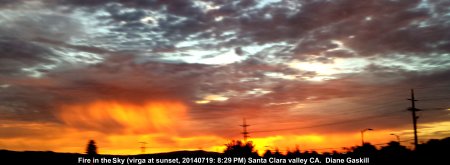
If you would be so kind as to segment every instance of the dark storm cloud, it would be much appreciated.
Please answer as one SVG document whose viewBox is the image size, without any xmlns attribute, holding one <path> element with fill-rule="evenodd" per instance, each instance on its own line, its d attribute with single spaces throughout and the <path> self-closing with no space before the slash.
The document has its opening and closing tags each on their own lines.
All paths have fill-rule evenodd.
<svg viewBox="0 0 450 165">
<path fill-rule="evenodd" d="M 369 55 L 397 53 L 423 53 L 431 51 L 448 52 L 448 46 L 437 44 L 449 39 L 448 27 L 449 23 L 437 23 L 441 17 L 436 18 L 432 15 L 444 15 L 450 11 L 440 11 L 443 13 L 434 13 L 428 8 L 418 8 L 420 1 L 347 1 L 338 1 L 334 4 L 305 4 L 306 13 L 299 12 L 299 16 L 304 16 L 310 14 L 315 14 L 306 18 L 320 18 L 317 23 L 313 23 L 315 28 L 323 28 L 323 30 L 318 32 L 314 32 L 312 44 L 323 45 L 319 42 L 324 42 L 335 39 L 343 39 L 348 46 L 357 51 L 359 55 L 365 56 Z M 297 50 L 302 51 L 305 45 L 299 43 Z M 330 48 L 329 47 L 321 48 L 319 47 L 319 52 Z M 319 12 L 308 12 L 308 9 L 313 10 L 319 10 Z M 419 23 L 428 24 L 424 27 L 420 27 Z M 434 6 L 440 4 L 429 4 Z M 351 36 L 353 36 L 349 39 L 345 39 Z"/>
<path fill-rule="evenodd" d="M 0 18 L 4 21 L 0 27 L 0 31 L 4 37 L 6 36 L 24 39 L 42 38 L 46 38 L 59 41 L 63 40 L 67 40 L 73 35 L 81 33 L 81 25 L 75 20 L 69 17 L 62 15 L 52 14 L 48 14 L 30 11 L 5 11 L 0 13 Z"/>
<path fill-rule="evenodd" d="M 203 13 L 198 7 L 196 7 L 192 1 L 180 0 L 167 1 L 161 0 L 157 0 L 135 1 L 131 0 L 127 1 L 99 1 L 77 0 L 63 0 L 61 1 L 55 1 L 56 5 L 71 5 L 75 8 L 80 6 L 88 8 L 104 8 L 109 13 L 111 18 L 117 21 L 137 21 L 144 17 L 148 13 L 145 11 L 160 11 L 171 16 L 167 21 L 175 21 L 176 17 L 183 17 L 188 18 L 192 21 L 201 21 Z M 134 9 L 126 11 L 122 9 Z"/>
<path fill-rule="evenodd" d="M 92 92 L 86 93 L 87 100 L 96 99 L 128 100 L 133 101 L 145 101 L 149 99 L 186 99 L 193 88 L 193 84 L 207 67 L 202 65 L 192 64 L 175 64 L 167 63 L 141 62 L 129 56 L 123 57 L 112 57 L 100 64 L 85 68 L 59 72 L 55 72 L 54 75 L 48 75 L 64 81 L 63 84 L 70 89 L 75 89 L 79 88 L 83 91 L 87 90 Z M 81 71 L 87 74 L 80 76 L 75 76 Z M 183 79 L 183 82 L 177 82 L 176 79 Z"/>
<path fill-rule="evenodd" d="M 357 55 L 364 56 L 369 56 L 383 53 L 387 55 L 393 53 L 423 53 L 431 51 L 448 52 L 447 39 L 449 38 L 447 21 L 442 22 L 449 11 L 442 8 L 438 11 L 430 9 L 442 4 L 442 1 L 430 2 L 431 7 L 420 7 L 420 1 L 353 1 L 344 0 L 340 1 L 302 1 L 298 12 L 290 14 L 283 3 L 276 4 L 267 6 L 259 10 L 246 10 L 244 15 L 241 8 L 228 4 L 216 10 L 210 11 L 210 13 L 223 13 L 221 15 L 237 17 L 237 20 L 230 18 L 223 20 L 238 26 L 238 39 L 250 39 L 250 41 L 262 44 L 267 43 L 285 41 L 292 43 L 299 41 L 294 52 L 301 55 L 320 52 L 338 47 L 329 41 L 334 40 L 341 40 L 349 47 L 357 51 Z M 236 26 L 228 25 L 230 27 L 236 28 Z"/>
<path fill-rule="evenodd" d="M 412 81 L 417 85 L 428 83 L 448 83 L 448 70 L 441 69 L 449 64 L 448 56 L 441 55 L 450 52 L 449 9 L 444 7 L 450 5 L 445 1 L 431 1 L 427 3 L 416 0 L 391 1 L 387 0 L 285 1 L 260 6 L 261 1 L 211 1 L 203 8 L 198 5 L 201 1 L 178 0 L 174 1 L 64 0 L 45 0 L 39 11 L 18 10 L 23 3 L 4 1 L 15 6 L 14 11 L 1 11 L 0 40 L 0 85 L 7 84 L 11 87 L 0 88 L 0 96 L 4 118 L 28 120 L 54 120 L 53 112 L 58 104 L 83 103 L 95 100 L 124 100 L 132 102 L 161 99 L 181 100 L 193 107 L 191 111 L 217 109 L 213 115 L 223 116 L 230 112 L 243 111 L 248 114 L 272 109 L 270 103 L 279 104 L 280 112 L 287 112 L 293 105 L 283 104 L 289 102 L 306 103 L 332 100 L 336 98 L 347 98 L 362 97 L 377 91 L 389 91 L 385 87 L 400 87 Z M 370 62 L 358 72 L 336 74 L 336 79 L 322 82 L 310 82 L 301 77 L 319 77 L 319 71 L 309 71 L 294 69 L 286 64 L 294 59 L 304 62 L 316 62 L 333 65 L 333 59 L 360 57 Z M 215 57 L 217 53 L 202 55 L 187 53 L 190 49 L 197 50 L 221 51 L 228 50 L 245 59 L 225 65 L 189 64 L 179 59 L 165 59 L 161 57 Z M 22 68 L 53 64 L 62 63 L 54 68 L 40 71 L 46 74 L 38 78 L 31 78 L 23 74 Z M 70 54 L 92 53 L 103 59 L 93 64 L 80 63 L 67 60 Z M 210 94 L 223 95 L 230 99 L 223 102 L 213 102 L 207 105 L 196 105 L 192 103 Z M 383 58 L 390 58 L 392 63 L 369 63 Z M 208 111 L 203 113 L 191 113 L 197 117 L 207 117 L 213 113 Z M 285 79 L 267 74 L 293 76 L 297 79 Z M 193 42 L 187 46 L 175 46 L 184 41 Z M 405 68 L 404 63 L 411 65 L 414 69 Z M 84 62 L 89 60 L 79 57 L 74 57 Z M 252 51 L 253 47 L 267 47 Z M 260 93 L 259 89 L 270 93 Z M 417 60 L 409 57 L 422 58 Z"/>
<path fill-rule="evenodd" d="M 112 56 L 102 63 L 83 68 L 74 67 L 73 69 L 64 68 L 54 70 L 46 75 L 46 77 L 39 80 L 33 80 L 33 78 L 17 79 L 12 79 L 6 82 L 15 85 L 11 87 L 3 89 L 0 95 L 5 109 L 10 109 L 15 118 L 18 119 L 16 115 L 27 118 L 35 115 L 34 113 L 26 114 L 26 112 L 31 110 L 42 115 L 41 119 L 53 118 L 52 113 L 59 105 L 82 103 L 88 103 L 93 100 L 118 100 L 130 102 L 141 103 L 150 100 L 191 100 L 191 93 L 195 93 L 195 84 L 202 79 L 202 75 L 209 70 L 211 70 L 209 66 L 198 64 L 177 64 L 148 62 L 135 60 L 134 56 L 128 55 L 121 56 Z M 19 107 L 15 105 L 24 105 Z"/>
<path fill-rule="evenodd" d="M 157 52 L 162 48 L 171 47 L 178 42 L 186 39 L 189 35 L 204 31 L 206 28 L 210 27 L 209 22 L 212 20 L 206 16 L 199 8 L 194 6 L 191 1 L 149 1 L 143 2 L 139 1 L 122 1 L 115 3 L 105 2 L 104 5 L 94 6 L 85 5 L 85 3 L 77 3 L 71 4 L 74 9 L 86 12 L 92 11 L 104 11 L 108 13 L 107 15 L 102 14 L 93 18 L 100 20 L 99 27 L 110 30 L 115 33 L 104 34 L 103 36 L 99 36 L 97 42 L 107 43 L 108 49 L 112 49 L 138 53 L 143 51 L 143 49 L 152 49 Z M 154 18 L 147 20 L 142 20 L 149 15 Z M 163 17 L 156 17 L 154 13 Z M 77 8 L 82 5 L 84 8 Z M 96 41 L 91 41 L 94 45 Z M 144 5 L 139 3 L 147 4 Z M 67 3 L 62 3 L 66 5 Z"/>
<path fill-rule="evenodd" d="M 103 54 L 116 53 L 105 49 L 94 46 L 76 45 L 68 44 L 68 43 L 56 40 L 53 40 L 45 38 L 35 38 L 31 41 L 35 42 L 44 43 L 42 44 L 47 44 L 50 46 L 56 47 L 73 49 L 78 51 L 85 52 L 93 53 L 98 54 Z"/>
<path fill-rule="evenodd" d="M 445 15 L 450 11 L 442 8 L 435 10 L 436 6 L 446 5 L 444 1 L 433 1 L 428 4 L 420 1 L 348 1 L 344 0 L 331 2 L 319 1 L 302 1 L 297 13 L 290 13 L 285 8 L 284 3 L 269 5 L 261 9 L 249 9 L 227 4 L 216 10 L 209 11 L 208 14 L 215 15 L 223 15 L 224 19 L 216 24 L 227 23 L 221 27 L 222 30 L 237 29 L 237 38 L 229 41 L 240 44 L 258 43 L 260 44 L 285 41 L 290 44 L 296 44 L 296 48 L 292 50 L 291 54 L 295 54 L 294 58 L 302 59 L 309 54 L 319 54 L 323 52 L 325 57 L 341 57 L 372 56 L 376 55 L 388 57 L 392 54 L 403 53 L 418 56 L 423 56 L 432 51 L 442 53 L 449 52 L 447 42 L 450 37 L 447 30 L 449 25 Z M 339 47 L 331 40 L 339 40 L 355 52 L 341 50 L 327 51 Z"/>
<path fill-rule="evenodd" d="M 0 0 L 0 9 L 5 8 L 13 8 L 17 6 L 17 5 L 22 3 L 22 1 L 20 0 Z"/>
<path fill-rule="evenodd" d="M 407 82 L 415 84 L 417 86 L 424 86 L 428 84 L 442 85 L 446 85 L 450 84 L 450 69 L 446 68 L 447 69 L 438 70 L 431 72 L 417 72 L 404 77 L 407 77 L 407 79 L 405 79 L 404 83 L 408 83 Z M 448 89 L 450 90 L 450 86 Z"/>
<path fill-rule="evenodd" d="M 156 10 L 165 7 L 165 11 L 171 14 L 181 16 L 195 16 L 199 13 L 199 9 L 195 6 L 193 1 L 187 0 L 173 0 L 169 1 L 161 0 L 137 0 L 139 1 L 131 0 L 98 0 L 94 1 L 88 0 L 48 0 L 58 5 L 72 5 L 75 7 L 81 6 L 82 7 L 101 7 L 105 5 L 112 4 L 120 4 L 121 6 L 140 9 L 151 9 Z"/>
<path fill-rule="evenodd" d="M 293 51 L 301 60 L 304 54 L 318 53 L 337 47 L 329 40 L 341 40 L 349 47 L 357 51 L 355 54 L 342 52 L 325 54 L 331 57 L 353 57 L 353 55 L 366 56 L 377 55 L 383 53 L 387 55 L 394 53 L 424 53 L 430 51 L 448 52 L 448 46 L 445 41 L 449 38 L 448 30 L 448 24 L 445 20 L 448 9 L 437 7 L 445 5 L 445 1 L 436 1 L 420 6 L 422 2 L 417 0 L 411 1 L 393 1 L 383 0 L 357 1 L 343 0 L 330 2 L 326 1 L 302 1 L 294 3 L 297 10 L 286 9 L 289 1 L 270 4 L 260 8 L 255 8 L 255 1 L 240 1 L 236 3 L 231 1 L 215 1 L 211 4 L 219 5 L 218 9 L 203 11 L 191 1 L 97 1 L 75 0 L 64 0 L 60 1 L 49 1 L 56 5 L 69 5 L 74 8 L 81 7 L 88 8 L 103 9 L 109 13 L 109 18 L 102 16 L 101 19 L 109 19 L 120 22 L 127 22 L 112 29 L 118 32 L 126 33 L 130 41 L 117 44 L 142 45 L 135 48 L 147 46 L 154 47 L 158 45 L 169 45 L 184 40 L 187 36 L 197 33 L 201 33 L 194 39 L 209 38 L 221 38 L 220 33 L 230 30 L 238 32 L 236 36 L 227 41 L 217 41 L 216 47 L 227 43 L 232 46 L 255 43 L 261 44 L 284 41 L 297 46 Z M 157 11 L 168 16 L 164 18 L 158 18 L 159 26 L 151 28 L 138 21 L 147 15 L 149 11 Z M 147 33 L 151 31 L 159 32 L 163 35 L 158 37 Z M 214 21 L 214 17 L 223 16 L 222 21 Z M 209 28 L 213 31 L 206 32 Z"/>
<path fill-rule="evenodd" d="M 10 87 L 6 89 L 1 89 L 0 99 L 1 98 L 0 104 L 1 104 L 0 108 L 2 116 L 1 119 L 25 121 L 40 121 L 47 122 L 45 121 L 55 122 L 56 120 L 52 114 L 56 108 L 54 104 L 55 96 L 49 91 L 45 87 L 45 85 L 37 83 L 40 85 L 24 85 L 14 84 L 15 86 Z M 36 81 L 30 80 L 26 82 L 31 84 Z"/>
<path fill-rule="evenodd" d="M 48 48 L 32 43 L 14 38 L 6 37 L 0 37 L 0 73 L 3 75 L 1 76 L 10 75 L 10 76 L 23 74 L 21 69 L 39 64 L 51 64 L 56 61 L 50 59 L 52 56 L 52 52 Z"/>
<path fill-rule="evenodd" d="M 190 35 L 198 35 L 189 39 L 194 40 L 198 39 L 217 38 L 219 43 L 200 44 L 201 48 L 217 48 L 222 43 L 227 43 L 233 45 L 238 45 L 237 40 L 227 41 L 220 41 L 225 39 L 229 40 L 231 36 L 226 37 L 221 34 L 227 30 L 232 30 L 237 28 L 237 19 L 226 18 L 224 21 L 214 21 L 214 17 L 222 15 L 216 10 L 211 10 L 205 11 L 195 4 L 195 1 L 175 0 L 177 1 L 98 1 L 66 0 L 62 1 L 49 1 L 56 5 L 67 5 L 73 8 L 73 11 L 78 10 L 89 12 L 100 11 L 105 11 L 109 14 L 96 17 L 103 22 L 100 25 L 117 33 L 106 36 L 111 39 L 116 39 L 114 49 L 132 51 L 138 52 L 141 49 L 150 47 L 156 50 L 162 45 L 172 46 L 181 41 L 186 41 Z M 231 6 L 241 8 L 249 5 L 251 1 L 247 2 L 241 2 Z M 151 16 L 155 18 L 144 23 L 141 19 L 147 16 Z M 216 5 L 229 5 L 216 1 Z M 155 12 L 165 17 L 155 17 Z M 248 45 L 252 41 L 245 41 Z"/>
<path fill-rule="evenodd" d="M 267 62 L 264 56 L 255 55 L 243 61 L 223 66 L 217 67 L 213 70 L 212 70 L 206 75 L 203 76 L 207 77 L 204 81 L 200 82 L 201 92 L 208 93 L 220 93 L 228 91 L 233 91 L 239 93 L 244 93 L 254 89 L 255 88 L 268 88 L 268 91 L 274 85 L 280 85 L 284 83 L 284 81 L 279 79 L 274 79 L 266 76 L 267 73 L 276 73 L 288 75 L 311 75 L 311 73 L 297 70 L 288 67 L 280 64 Z M 238 94 L 236 100 L 241 99 Z"/>
<path fill-rule="evenodd" d="M 73 50 L 94 53 L 106 53 L 106 50 L 91 46 L 73 45 L 66 42 L 75 36 L 82 35 L 80 23 L 76 19 L 63 15 L 59 15 L 45 14 L 33 11 L 0 11 L 0 17 L 3 22 L 0 26 L 0 59 L 2 76 L 9 75 L 30 75 L 23 69 L 28 68 L 35 68 L 34 71 L 43 73 L 47 72 L 46 66 L 50 66 L 70 62 L 67 58 L 67 55 L 55 51 L 62 51 L 66 53 L 71 51 L 61 49 L 68 48 Z"/>
</svg>

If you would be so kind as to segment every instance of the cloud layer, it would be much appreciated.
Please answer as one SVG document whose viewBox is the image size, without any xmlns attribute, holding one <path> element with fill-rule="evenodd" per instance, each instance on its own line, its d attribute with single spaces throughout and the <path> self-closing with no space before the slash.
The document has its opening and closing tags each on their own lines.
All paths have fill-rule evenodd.
<svg viewBox="0 0 450 165">
<path fill-rule="evenodd" d="M 376 0 L 360 1 L 344 0 L 328 1 L 324 0 L 308 1 L 273 0 L 216 1 L 162 0 L 135 1 L 73 0 L 9 1 L 1 1 L 0 19 L 0 121 L 6 121 L 0 132 L 14 132 L 8 138 L 27 137 L 34 132 L 19 126 L 24 131 L 12 131 L 15 122 L 56 124 L 55 128 L 73 129 L 117 136 L 125 130 L 135 138 L 146 135 L 157 136 L 162 132 L 181 144 L 183 138 L 203 137 L 209 141 L 239 138 L 239 124 L 244 117 L 249 120 L 255 139 L 277 135 L 314 133 L 324 135 L 328 133 L 351 133 L 365 127 L 376 127 L 381 130 L 398 130 L 409 129 L 409 112 L 401 112 L 410 105 L 405 99 L 409 96 L 409 88 L 415 88 L 419 99 L 427 100 L 418 105 L 424 109 L 439 109 L 430 113 L 422 122 L 434 123 L 448 120 L 448 94 L 450 90 L 450 15 L 449 2 L 442 0 L 431 1 L 421 0 Z M 168 133 L 155 128 L 156 122 L 144 120 L 140 123 L 150 124 L 149 128 L 138 131 L 142 127 L 120 122 L 117 113 L 140 116 L 154 116 L 153 110 L 142 112 L 149 103 L 156 104 L 167 101 L 185 106 L 182 117 L 170 117 L 174 113 L 182 113 L 168 106 L 164 113 L 168 123 L 178 123 L 176 131 Z M 110 111 L 109 106 L 130 107 L 125 111 Z M 384 122 L 373 120 L 362 121 L 373 116 L 382 117 Z M 86 123 L 82 114 L 92 117 L 95 122 Z M 93 110 L 101 103 L 106 109 Z M 312 130 L 305 127 L 318 128 Z"/>
</svg>

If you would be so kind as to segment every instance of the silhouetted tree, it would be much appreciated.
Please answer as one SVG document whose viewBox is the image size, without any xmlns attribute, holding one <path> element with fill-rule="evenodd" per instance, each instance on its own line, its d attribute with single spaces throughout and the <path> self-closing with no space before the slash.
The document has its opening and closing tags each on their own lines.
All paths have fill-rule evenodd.
<svg viewBox="0 0 450 165">
<path fill-rule="evenodd" d="M 364 145 L 362 146 L 358 146 L 354 148 L 353 149 L 353 154 L 360 156 L 371 156 L 377 152 L 377 150 L 375 146 L 369 143 L 364 143 Z"/>
<path fill-rule="evenodd" d="M 400 143 L 398 142 L 392 141 L 388 143 L 388 146 L 382 147 L 380 151 L 385 153 L 389 155 L 392 155 L 400 153 L 406 153 L 410 151 L 404 146 L 400 145 Z"/>
<path fill-rule="evenodd" d="M 360 157 L 370 157 L 370 163 L 378 164 L 380 163 L 378 155 L 379 155 L 379 153 L 376 147 L 373 145 L 369 143 L 364 143 L 364 145 L 355 147 L 352 147 L 353 151 L 351 153 L 347 153 L 350 154 L 347 156 Z"/>
<path fill-rule="evenodd" d="M 289 150 L 288 150 L 285 156 L 288 158 L 294 158 L 295 157 L 294 152 L 293 152 Z"/>
<path fill-rule="evenodd" d="M 419 144 L 417 149 L 415 150 L 415 154 L 414 156 L 419 159 L 417 159 L 419 163 L 425 164 L 443 164 L 440 161 L 448 159 L 450 144 L 450 137 L 445 138 L 440 140 L 436 139 L 432 139 L 425 143 L 421 144 Z"/>
<path fill-rule="evenodd" d="M 254 144 L 253 146 L 252 142 L 242 143 L 242 142 L 238 140 L 236 141 L 234 140 L 227 144 L 226 145 L 226 149 L 224 152 L 225 155 L 233 156 L 256 157 L 258 156 L 257 152 L 254 149 Z"/>
<path fill-rule="evenodd" d="M 310 152 L 308 151 L 304 151 L 302 154 L 302 155 L 309 156 L 310 156 Z"/>
<path fill-rule="evenodd" d="M 334 155 L 340 155 L 338 154 L 340 153 L 335 150 L 333 150 L 331 154 Z"/>
<path fill-rule="evenodd" d="M 275 147 L 275 152 L 273 154 L 274 157 L 279 158 L 283 157 L 283 156 L 277 147 L 276 149 Z"/>
<path fill-rule="evenodd" d="M 388 143 L 388 146 L 382 147 L 379 152 L 380 152 L 380 160 L 381 158 L 383 162 L 391 162 L 394 164 L 402 164 L 407 163 L 408 159 L 409 154 L 410 156 L 410 150 L 409 150 L 404 146 L 403 146 L 399 144 L 401 143 L 392 141 L 393 142 Z"/>
<path fill-rule="evenodd" d="M 301 155 L 299 148 L 298 147 L 293 151 L 289 151 L 286 155 L 286 157 L 290 158 L 294 158 L 302 156 Z"/>
<path fill-rule="evenodd" d="M 97 147 L 94 140 L 90 140 L 88 143 L 87 147 L 86 152 L 88 155 L 97 155 Z"/>
<path fill-rule="evenodd" d="M 264 154 L 263 153 L 263 157 L 269 159 L 267 158 L 273 157 L 273 153 L 269 150 L 266 150 Z"/>
<path fill-rule="evenodd" d="M 301 156 L 301 153 L 298 145 L 296 145 L 296 148 L 294 152 L 293 151 L 293 155 L 297 157 Z"/>
<path fill-rule="evenodd" d="M 348 148 L 344 148 L 343 152 L 334 151 L 330 153 L 317 154 L 316 152 L 311 150 L 300 153 L 299 149 L 293 152 L 291 151 L 289 155 L 279 155 L 283 158 L 292 158 L 292 155 L 301 154 L 297 157 L 307 158 L 316 157 L 324 161 L 324 157 L 331 157 L 341 159 L 366 157 L 370 157 L 370 164 L 448 164 L 448 153 L 450 146 L 450 137 L 439 140 L 429 140 L 428 142 L 420 144 L 416 150 L 410 150 L 401 145 L 397 142 L 392 142 L 378 150 L 375 146 L 368 144 L 361 146 Z M 46 160 L 46 164 L 54 164 L 58 165 L 63 164 L 74 164 L 74 160 L 77 160 L 80 156 L 80 154 L 68 153 L 57 153 L 49 151 L 15 151 L 1 150 L 0 148 L 0 159 L 5 162 L 15 162 L 10 164 L 34 164 L 39 161 Z M 227 146 L 226 155 L 221 153 L 201 151 L 178 151 L 170 153 L 150 154 L 132 156 L 140 159 L 157 158 L 197 157 L 220 157 L 227 156 L 248 157 L 249 154 L 253 157 L 257 157 L 252 144 L 243 143 L 239 141 L 233 141 L 225 145 Z M 89 141 L 88 150 L 96 151 L 95 142 L 93 140 Z M 264 157 L 275 157 L 275 149 L 271 151 L 266 151 Z M 106 155 L 101 156 L 111 159 L 114 157 L 118 157 L 125 160 L 128 156 Z"/>
</svg>

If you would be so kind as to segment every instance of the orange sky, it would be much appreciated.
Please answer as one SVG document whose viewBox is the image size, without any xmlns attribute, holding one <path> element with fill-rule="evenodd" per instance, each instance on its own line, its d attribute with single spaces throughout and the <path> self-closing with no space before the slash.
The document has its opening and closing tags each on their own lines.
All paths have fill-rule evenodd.
<svg viewBox="0 0 450 165">
<path fill-rule="evenodd" d="M 297 146 L 302 150 L 331 148 L 336 150 L 361 144 L 360 131 L 369 127 L 375 130 L 365 132 L 365 140 L 374 144 L 382 144 L 396 139 L 391 133 L 399 134 L 403 145 L 409 146 L 412 138 L 412 115 L 407 109 L 411 106 L 411 88 L 415 91 L 416 108 L 421 109 L 418 113 L 419 142 L 450 136 L 450 94 L 450 30 L 448 0 L 418 1 L 407 0 L 381 1 L 316 0 L 312 1 L 285 0 L 221 1 L 193 0 L 122 0 L 118 1 L 82 0 L 13 0 L 0 3 L 0 149 L 17 150 L 46 150 L 83 153 L 90 138 L 97 142 L 101 154 L 140 154 L 141 141 L 147 143 L 146 153 L 151 153 L 198 149 L 221 152 L 228 141 L 241 139 L 243 117 L 247 121 L 250 140 L 254 142 L 258 151 L 277 148 L 281 151 L 292 150 Z"/>
<path fill-rule="evenodd" d="M 226 143 L 233 139 L 241 140 L 239 124 L 239 120 L 231 122 L 230 128 L 235 131 L 231 137 L 225 137 L 220 134 L 213 134 L 206 132 L 194 132 L 197 124 L 189 119 L 186 106 L 180 102 L 172 101 L 165 101 L 147 102 L 141 105 L 137 105 L 115 101 L 98 101 L 83 105 L 65 105 L 57 112 L 63 123 L 42 123 L 7 121 L 3 121 L 0 128 L 3 132 L 8 131 L 12 132 L 16 131 L 22 133 L 20 137 L 0 138 L 0 144 L 4 149 L 17 150 L 50 150 L 60 152 L 74 152 L 83 153 L 88 140 L 93 138 L 97 143 L 101 154 L 141 154 L 140 142 L 147 142 L 146 153 L 154 153 L 181 150 L 195 150 L 200 149 L 209 151 L 222 152 Z M 252 133 L 252 130 L 263 130 L 266 126 L 251 123 L 258 121 L 254 119 L 246 121 L 251 125 L 249 129 L 251 137 L 249 141 L 253 142 L 260 153 L 267 149 L 273 150 L 278 149 L 282 152 L 295 149 L 297 145 L 302 151 L 315 149 L 320 152 L 335 150 L 342 151 L 342 147 L 349 147 L 361 144 L 361 135 L 359 131 L 351 132 L 340 132 L 320 133 L 320 129 L 333 130 L 333 125 L 322 128 L 306 128 L 301 131 L 292 130 L 271 132 Z M 402 140 L 410 140 L 411 136 L 409 128 L 399 128 L 397 129 L 384 129 L 365 132 L 365 141 L 374 144 L 385 143 L 397 139 L 391 133 L 401 135 Z M 423 125 L 420 136 L 427 132 L 447 131 L 450 126 L 450 122 L 438 122 L 433 124 Z M 411 141 L 406 141 L 403 145 L 410 146 Z M 214 121 L 201 123 L 206 124 Z"/>
</svg>

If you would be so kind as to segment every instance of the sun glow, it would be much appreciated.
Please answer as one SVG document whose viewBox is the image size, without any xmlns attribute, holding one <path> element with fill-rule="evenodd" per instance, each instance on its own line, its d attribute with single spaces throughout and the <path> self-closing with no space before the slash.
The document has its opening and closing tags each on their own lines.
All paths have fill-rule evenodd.
<svg viewBox="0 0 450 165">
<path fill-rule="evenodd" d="M 317 81 L 322 81 L 331 79 L 335 79 L 339 77 L 338 75 L 341 74 L 357 72 L 361 71 L 365 67 L 371 63 L 368 60 L 359 58 L 332 58 L 330 62 L 326 63 L 320 62 L 306 62 L 295 60 L 286 64 L 290 67 L 301 71 L 314 72 L 316 75 L 307 76 L 303 76 L 304 80 Z"/>
<path fill-rule="evenodd" d="M 206 104 L 211 102 L 212 101 L 226 101 L 230 98 L 219 95 L 208 95 L 206 96 L 205 96 L 203 100 L 199 100 L 195 101 L 195 103 L 200 104 Z"/>
<path fill-rule="evenodd" d="M 313 71 L 320 75 L 331 75 L 336 73 L 339 72 L 335 69 L 333 64 L 329 64 L 310 62 L 294 62 L 288 65 L 292 66 L 290 67 L 296 68 L 300 70 L 309 71 Z"/>
<path fill-rule="evenodd" d="M 323 143 L 324 143 L 324 136 L 314 135 L 285 135 L 281 136 L 280 135 L 276 136 L 271 136 L 256 138 L 250 138 L 254 145 L 255 143 L 255 148 L 258 152 L 259 155 L 263 155 L 266 150 L 270 150 L 273 151 L 278 150 L 283 153 L 287 152 L 287 147 L 291 151 L 295 150 L 294 146 L 295 147 L 301 145 L 301 148 L 302 147 L 306 146 L 302 143 L 307 143 L 312 145 L 313 146 L 317 145 L 318 146 Z"/>
</svg>

